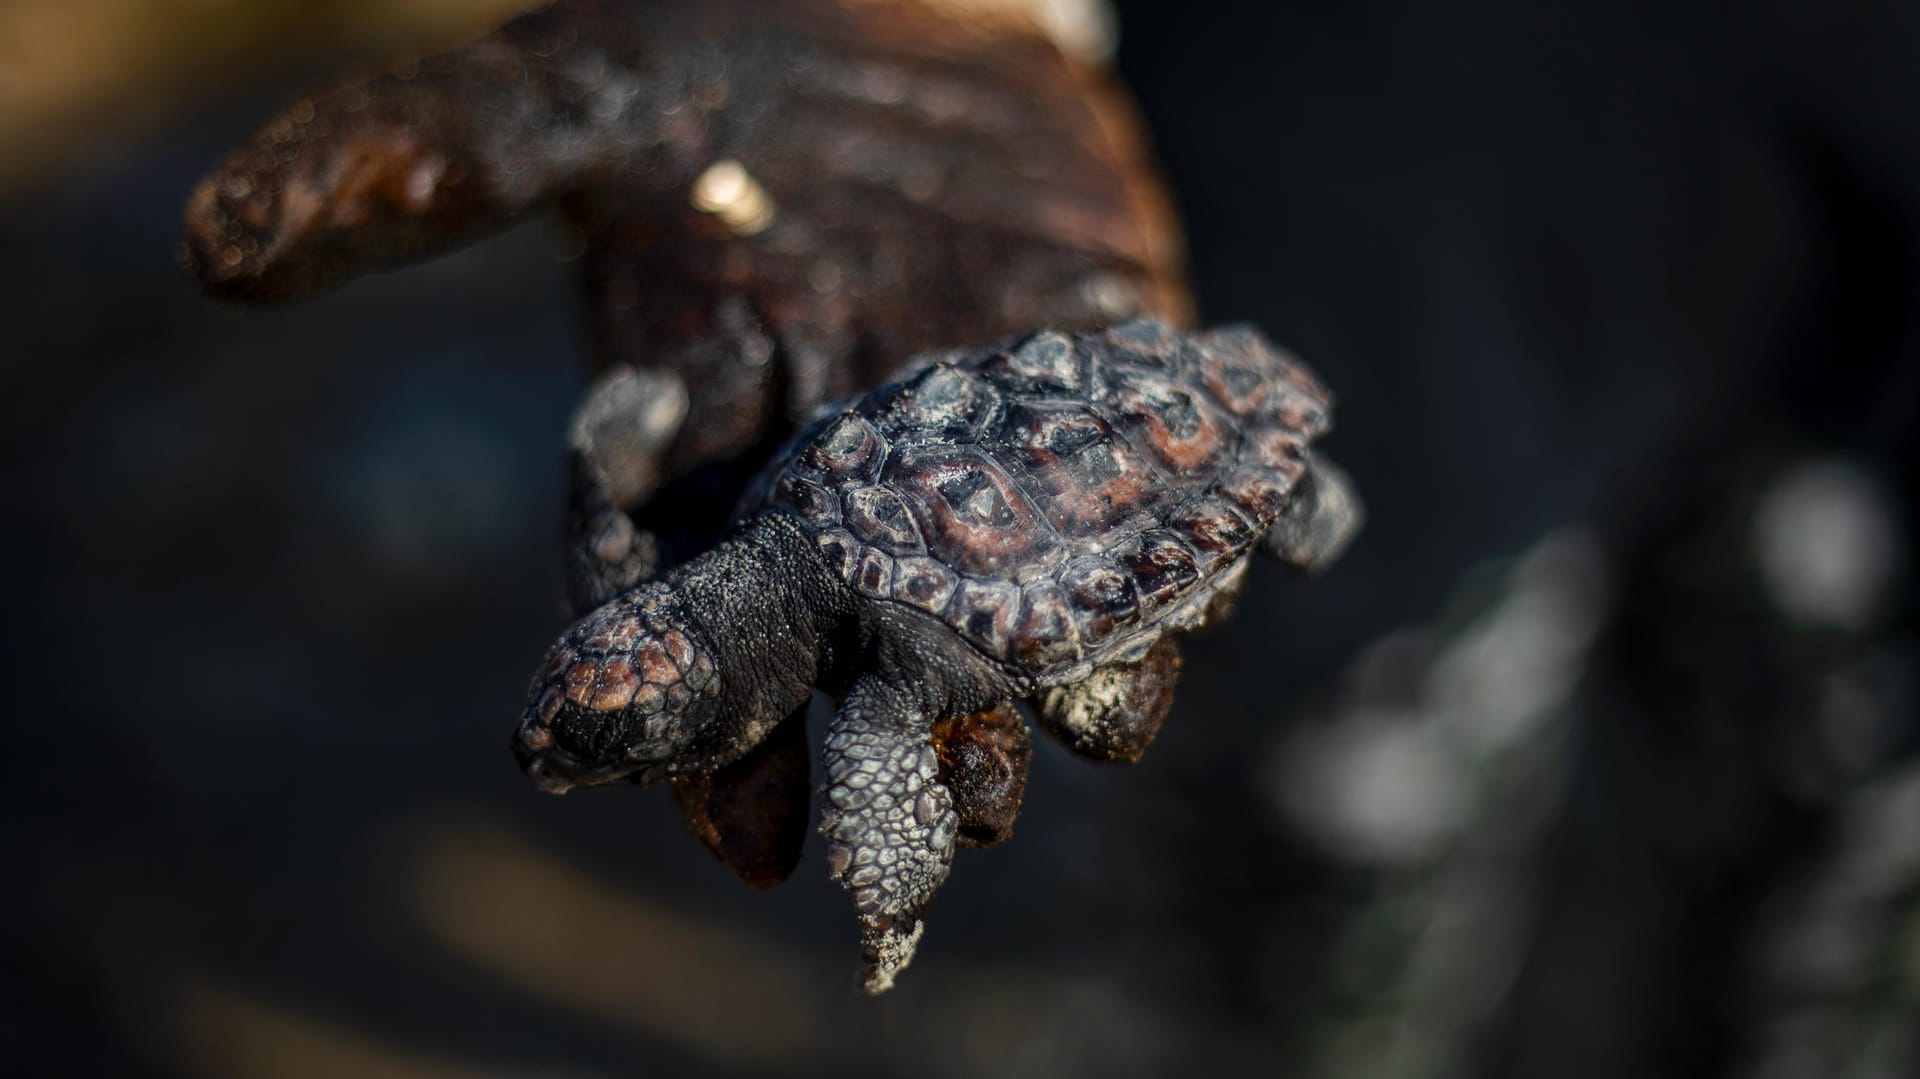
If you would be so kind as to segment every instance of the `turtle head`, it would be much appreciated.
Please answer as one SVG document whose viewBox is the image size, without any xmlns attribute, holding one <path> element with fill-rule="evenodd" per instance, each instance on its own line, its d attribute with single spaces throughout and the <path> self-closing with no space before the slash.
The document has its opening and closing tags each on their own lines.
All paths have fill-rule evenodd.
<svg viewBox="0 0 1920 1079">
<path fill-rule="evenodd" d="M 647 584 L 621 595 L 576 623 L 552 648 L 529 690 L 528 703 L 513 738 L 514 753 L 531 780 L 549 792 L 627 781 L 645 784 L 666 774 L 670 763 L 689 754 L 716 711 L 720 685 L 712 652 L 700 642 L 680 602 L 665 585 Z"/>
</svg>

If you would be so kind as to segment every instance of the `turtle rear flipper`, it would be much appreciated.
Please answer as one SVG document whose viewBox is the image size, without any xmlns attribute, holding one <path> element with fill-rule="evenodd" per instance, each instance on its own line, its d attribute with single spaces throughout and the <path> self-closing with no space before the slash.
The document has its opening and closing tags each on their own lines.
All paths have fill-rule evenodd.
<svg viewBox="0 0 1920 1079">
<path fill-rule="evenodd" d="M 630 513 L 649 499 L 665 476 L 664 455 L 683 425 L 688 411 L 688 394 L 682 378 L 670 371 L 622 367 L 600 378 L 577 411 L 569 433 L 570 466 L 567 521 L 567 592 L 575 617 L 581 617 L 626 590 L 653 577 L 661 569 L 662 553 L 658 537 L 636 525 Z"/>
<path fill-rule="evenodd" d="M 1337 560 L 1365 522 L 1365 510 L 1346 472 L 1324 458 L 1316 457 L 1291 494 L 1287 505 L 1261 542 L 1263 551 L 1309 575 L 1316 575 Z"/>
<path fill-rule="evenodd" d="M 1172 705 L 1181 664 L 1178 645 L 1172 637 L 1164 637 L 1136 663 L 1102 666 L 1081 682 L 1049 688 L 1035 698 L 1035 707 L 1043 726 L 1062 744 L 1088 760 L 1137 763 L 1159 732 Z"/>
</svg>

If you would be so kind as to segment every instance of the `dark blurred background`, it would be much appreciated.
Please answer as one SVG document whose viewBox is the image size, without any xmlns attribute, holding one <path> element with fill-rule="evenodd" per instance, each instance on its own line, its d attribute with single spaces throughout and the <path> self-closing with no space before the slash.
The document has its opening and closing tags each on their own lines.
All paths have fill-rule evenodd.
<svg viewBox="0 0 1920 1079">
<path fill-rule="evenodd" d="M 1341 394 L 1333 451 L 1368 498 L 1371 526 L 1332 574 L 1308 584 L 1262 568 L 1237 619 L 1193 644 L 1167 733 L 1137 768 L 1097 768 L 1041 745 L 1015 839 L 959 858 L 915 967 L 884 999 L 851 993 L 852 923 L 815 850 L 778 892 L 751 893 L 684 834 L 663 790 L 547 799 L 520 777 L 505 747 L 529 671 L 564 618 L 558 586 L 562 438 L 585 346 L 564 236 L 537 220 L 447 257 L 289 307 L 245 311 L 203 299 L 174 261 L 181 201 L 195 180 L 279 105 L 344 63 L 457 32 L 444 17 L 395 28 L 326 3 L 327 32 L 219 4 L 151 32 L 157 63 L 63 112 L 15 95 L 60 40 L 0 19 L 0 157 L 0 518 L 8 580 L 0 653 L 11 694 L 0 948 L 0 1067 L 12 1073 L 212 1076 L 697 1075 L 1909 1076 L 1920 1073 L 1920 730 L 1912 553 L 1920 282 L 1920 8 L 1895 6 L 1891 5 L 1121 3 L 1120 61 L 1185 215 L 1204 321 L 1250 320 L 1309 360 Z"/>
</svg>

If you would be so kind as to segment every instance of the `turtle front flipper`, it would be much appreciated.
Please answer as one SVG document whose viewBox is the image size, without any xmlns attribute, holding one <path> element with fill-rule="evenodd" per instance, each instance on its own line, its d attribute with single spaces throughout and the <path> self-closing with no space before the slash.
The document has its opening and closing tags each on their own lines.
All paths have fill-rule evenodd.
<svg viewBox="0 0 1920 1079">
<path fill-rule="evenodd" d="M 660 544 L 653 534 L 638 527 L 629 514 L 652 495 L 663 479 L 663 456 L 681 428 L 688 411 L 688 393 L 679 376 L 665 371 L 623 367 L 599 379 L 577 412 L 569 433 L 569 483 L 567 524 L 567 593 L 577 618 L 657 573 L 661 560 Z"/>
<path fill-rule="evenodd" d="M 788 879 L 800 858 L 808 826 L 811 777 L 811 752 L 806 737 L 807 705 L 803 704 L 743 757 L 716 770 L 673 778 L 672 791 L 692 833 L 743 881 L 756 888 L 770 888 Z"/>
<path fill-rule="evenodd" d="M 950 793 L 942 784 L 929 721 L 907 693 L 870 676 L 854 686 L 829 728 L 824 750 L 827 807 L 820 828 L 828 843 L 828 873 L 852 895 L 859 919 L 864 962 L 862 988 L 872 995 L 891 989 L 895 976 L 911 962 L 923 929 L 920 916 L 949 871 L 959 821 Z"/>
<path fill-rule="evenodd" d="M 1365 522 L 1364 508 L 1347 473 L 1324 458 L 1317 455 L 1290 495 L 1289 501 L 1260 544 L 1263 551 L 1311 576 L 1324 570 L 1341 555 Z"/>
<path fill-rule="evenodd" d="M 1084 757 L 1099 761 L 1137 762 L 1159 732 L 1171 706 L 1181 664 L 1178 646 L 1171 637 L 1164 637 L 1137 662 L 1096 668 L 1084 681 L 1046 689 L 1033 702 L 1044 727 L 1065 746 Z"/>
</svg>

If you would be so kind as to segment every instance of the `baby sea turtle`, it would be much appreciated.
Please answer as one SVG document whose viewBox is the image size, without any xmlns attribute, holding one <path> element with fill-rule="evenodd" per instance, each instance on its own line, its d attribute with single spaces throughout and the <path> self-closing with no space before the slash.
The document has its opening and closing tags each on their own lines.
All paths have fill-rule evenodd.
<svg viewBox="0 0 1920 1079">
<path fill-rule="evenodd" d="M 1185 333 L 1145 320 L 1090 334 L 1039 333 L 1010 348 L 924 358 L 911 373 L 805 428 L 777 457 L 717 547 L 593 610 L 554 645 L 534 682 L 513 745 L 527 774 L 546 790 L 715 772 L 751 751 L 819 688 L 843 699 L 824 742 L 828 871 L 851 893 L 859 915 L 867 992 L 885 991 L 914 954 L 926 908 L 966 827 L 989 821 L 1008 794 L 942 767 L 934 730 L 960 721 L 1004 724 L 1009 701 L 1030 701 L 1044 727 L 1076 751 L 1099 759 L 1137 758 L 1164 716 L 1178 665 L 1172 635 L 1216 618 L 1238 588 L 1255 547 L 1311 572 L 1332 560 L 1359 526 L 1359 506 L 1342 474 L 1309 448 L 1329 427 L 1330 397 L 1310 373 L 1247 328 Z"/>
</svg>

